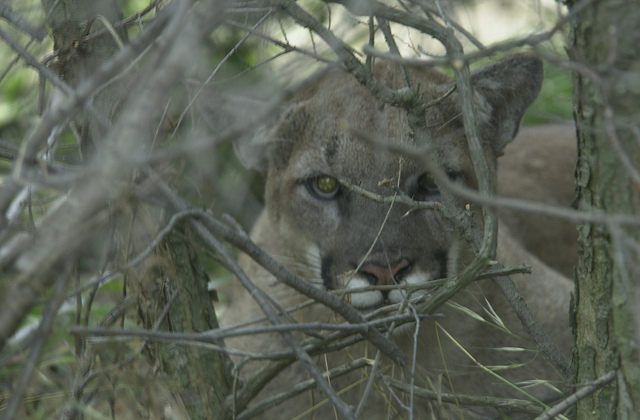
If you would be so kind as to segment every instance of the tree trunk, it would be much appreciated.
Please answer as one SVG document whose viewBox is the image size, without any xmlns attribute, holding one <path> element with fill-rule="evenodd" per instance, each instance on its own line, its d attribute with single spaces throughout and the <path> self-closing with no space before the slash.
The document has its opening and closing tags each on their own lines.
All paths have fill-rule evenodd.
<svg viewBox="0 0 640 420">
<path fill-rule="evenodd" d="M 207 289 L 208 277 L 191 243 L 188 229 L 182 229 L 181 233 L 172 233 L 145 263 L 133 266 L 126 271 L 124 295 L 137 295 L 139 323 L 148 329 L 181 333 L 195 333 L 218 328 L 216 316 Z M 43 0 L 44 9 L 49 15 L 48 23 L 54 38 L 54 48 L 59 53 L 54 67 L 61 78 L 74 89 L 117 52 L 127 40 L 125 30 L 104 31 L 106 25 L 115 23 L 122 18 L 116 1 L 71 0 L 65 1 Z M 174 396 L 178 396 L 189 418 L 217 418 L 230 388 L 231 379 L 229 358 L 226 353 L 186 344 L 164 343 L 146 343 L 143 347 L 150 358 L 151 364 L 160 368 L 156 376 L 162 378 Z M 142 89 L 144 82 L 134 72 L 111 84 L 93 97 L 91 102 L 98 116 L 86 112 L 73 121 L 80 132 L 80 147 L 84 165 L 92 165 L 110 147 L 118 148 L 117 144 L 105 145 L 108 137 L 113 135 L 107 126 L 98 121 L 101 117 L 112 124 L 112 130 L 123 129 L 123 138 L 130 137 L 136 138 L 135 149 L 117 151 L 124 155 L 143 150 L 154 140 L 152 127 L 147 127 L 148 136 L 136 136 L 127 130 L 126 123 L 119 127 L 118 109 L 125 109 L 148 92 Z M 120 201 L 112 200 L 111 206 L 118 209 L 111 216 L 111 222 L 118 227 L 114 230 L 119 262 L 126 266 L 132 257 L 143 251 L 166 223 L 166 214 L 140 200 L 119 196 Z M 69 419 L 81 415 L 77 408 L 83 404 L 86 384 L 81 380 L 98 362 L 105 371 L 110 366 L 104 366 L 106 358 L 102 354 L 99 363 L 90 343 L 76 346 L 85 365 L 76 375 L 78 379 L 72 393 L 73 402 L 68 402 L 65 414 Z M 126 167 L 125 180 L 138 180 L 144 177 Z M 115 365 L 122 364 L 124 358 L 120 353 L 108 355 Z M 183 73 L 166 71 L 165 77 L 178 80 Z M 100 30 L 104 34 L 85 41 L 87 36 Z M 126 95 L 131 92 L 125 86 L 136 86 L 136 95 Z M 183 47 L 198 48 L 198 42 Z M 161 73 L 166 69 L 160 67 L 156 72 Z"/>
<path fill-rule="evenodd" d="M 188 238 L 195 236 L 190 229 L 184 228 L 171 235 L 164 244 L 169 260 L 165 265 L 163 292 L 152 294 L 153 298 L 146 301 L 147 306 L 161 310 L 168 305 L 170 309 L 160 329 L 166 331 L 192 333 L 196 333 L 219 328 L 217 320 L 207 288 L 208 277 Z M 220 418 L 226 397 L 230 394 L 232 384 L 231 363 L 226 353 L 218 352 L 207 348 L 169 343 L 158 346 L 157 358 L 163 367 L 163 371 L 169 379 L 171 390 L 179 395 L 191 419 L 213 419 Z M 224 342 L 220 339 L 216 344 L 223 348 Z M 152 328 L 152 324 L 146 323 L 145 327 Z M 175 299 L 170 301 L 174 293 Z M 153 320 L 159 315 L 159 310 Z"/>
<path fill-rule="evenodd" d="M 106 31 L 104 19 L 112 25 L 116 22 L 122 20 L 122 14 L 116 0 L 106 0 L 97 2 L 81 0 L 64 1 L 50 0 L 42 0 L 43 7 L 48 16 L 47 23 L 50 27 L 57 56 L 52 66 L 63 81 L 73 88 L 90 76 L 107 60 L 118 51 L 120 45 L 127 43 L 127 33 L 121 28 L 113 28 L 113 32 Z M 85 163 L 94 155 L 96 148 L 106 133 L 106 127 L 88 113 L 84 113 L 74 118 L 74 123 L 80 130 L 79 148 Z M 123 99 L 125 82 L 120 80 L 93 96 L 91 103 L 106 122 L 110 120 Z M 88 41 L 84 39 L 99 32 L 103 34 Z"/>
<path fill-rule="evenodd" d="M 579 210 L 614 215 L 640 215 L 640 179 L 638 172 L 640 161 L 638 105 L 640 101 L 640 34 L 637 29 L 640 0 L 620 0 L 616 1 L 596 1 L 580 12 L 572 30 L 572 42 L 569 52 L 576 69 L 574 80 L 574 107 L 578 130 L 578 163 L 576 171 Z M 577 419 L 634 419 L 640 411 L 640 369 L 638 347 L 640 340 L 640 254 L 638 250 L 640 230 L 636 227 L 610 224 L 584 224 L 579 227 L 580 261 L 576 271 L 576 293 L 574 310 L 576 329 L 576 383 L 580 385 L 589 383 L 611 371 L 616 370 L 616 379 L 577 404 Z"/>
</svg>

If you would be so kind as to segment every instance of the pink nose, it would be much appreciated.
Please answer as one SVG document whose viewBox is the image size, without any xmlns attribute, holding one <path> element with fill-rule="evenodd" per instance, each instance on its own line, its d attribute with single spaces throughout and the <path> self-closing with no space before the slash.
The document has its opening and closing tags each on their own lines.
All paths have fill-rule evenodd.
<svg viewBox="0 0 640 420">
<path fill-rule="evenodd" d="M 398 274 L 409 266 L 407 259 L 402 259 L 396 263 L 383 266 L 375 264 L 364 264 L 359 271 L 374 277 L 375 281 L 374 285 L 393 285 L 397 283 L 395 279 Z"/>
</svg>

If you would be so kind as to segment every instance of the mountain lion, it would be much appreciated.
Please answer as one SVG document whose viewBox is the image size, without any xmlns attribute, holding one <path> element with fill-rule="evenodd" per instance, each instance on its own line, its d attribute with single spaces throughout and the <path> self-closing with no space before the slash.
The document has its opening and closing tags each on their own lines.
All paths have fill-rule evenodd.
<svg viewBox="0 0 640 420">
<path fill-rule="evenodd" d="M 266 174 L 265 207 L 251 234 L 253 240 L 295 273 L 317 287 L 337 293 L 375 285 L 388 287 L 384 290 L 371 290 L 339 295 L 363 314 L 371 313 L 386 305 L 404 303 L 409 307 L 438 287 L 436 280 L 457 275 L 473 256 L 442 211 L 410 208 L 406 203 L 381 203 L 348 186 L 354 185 L 379 196 L 392 197 L 397 191 L 419 203 L 443 201 L 440 188 L 415 155 L 400 155 L 363 138 L 362 134 L 397 145 L 416 146 L 406 112 L 381 102 L 346 72 L 335 69 L 299 93 L 267 135 L 239 147 L 243 159 Z M 381 356 L 375 374 L 375 382 L 361 409 L 361 419 L 409 418 L 409 409 L 419 419 L 500 418 L 498 408 L 469 404 L 464 396 L 539 398 L 548 402 L 561 396 L 562 379 L 531 342 L 509 304 L 492 280 L 477 280 L 436 311 L 444 316 L 400 326 L 391 336 L 395 344 L 415 363 L 415 376 Z M 485 157 L 494 173 L 498 157 L 516 134 L 523 114 L 538 94 L 542 80 L 542 63 L 529 55 L 513 55 L 474 72 L 471 79 Z M 454 83 L 446 77 L 431 70 L 410 71 L 409 76 L 425 103 L 439 99 L 438 103 L 425 109 L 423 124 L 430 138 L 429 148 L 420 150 L 435 157 L 451 182 L 476 189 L 477 181 L 468 149 L 457 91 L 447 95 Z M 572 340 L 567 319 L 572 283 L 527 252 L 502 227 L 499 231 L 497 257 L 505 265 L 532 264 L 533 274 L 512 276 L 536 318 L 568 355 Z M 277 406 L 260 408 L 254 416 L 265 419 L 314 418 L 323 419 L 337 418 L 332 406 L 318 390 L 308 390 Z M 241 256 L 241 265 L 257 286 L 282 308 L 291 308 L 309 299 L 277 280 L 249 258 Z M 330 380 L 331 386 L 355 411 L 365 393 L 372 368 L 368 366 Z M 239 285 L 235 285 L 222 324 L 228 326 L 263 316 L 252 296 Z M 247 352 L 272 354 L 289 349 L 279 334 L 256 334 L 227 340 L 227 346 Z M 362 357 L 376 359 L 376 348 L 365 341 L 314 358 L 322 372 Z M 294 363 L 270 381 L 255 400 L 273 397 L 310 377 L 301 363 Z M 332 311 L 319 304 L 294 309 L 282 322 L 341 323 Z M 391 65 L 378 64 L 375 79 L 393 89 L 404 88 L 402 73 Z M 395 380 L 435 392 L 436 399 L 425 399 L 397 389 Z M 239 365 L 241 381 L 257 371 L 264 361 L 255 360 Z M 399 286 L 434 284 L 411 295 Z M 519 413 L 503 407 L 501 411 L 518 418 Z M 468 210 L 481 215 L 480 207 L 471 205 Z M 316 330 L 309 332 L 317 337 L 324 332 Z M 535 417 L 530 410 L 524 418 Z"/>
</svg>

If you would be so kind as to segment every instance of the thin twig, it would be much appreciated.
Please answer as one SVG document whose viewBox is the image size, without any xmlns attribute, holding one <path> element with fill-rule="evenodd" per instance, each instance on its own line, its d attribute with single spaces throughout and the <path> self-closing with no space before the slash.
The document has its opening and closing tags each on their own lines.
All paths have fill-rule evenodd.
<svg viewBox="0 0 640 420">
<path fill-rule="evenodd" d="M 382 204 L 390 204 L 393 202 L 405 204 L 413 210 L 431 210 L 438 211 L 442 209 L 442 203 L 434 201 L 417 201 L 406 195 L 401 193 L 391 196 L 385 196 L 373 193 L 347 180 L 342 179 L 338 179 L 338 182 L 350 191 L 355 192 L 367 198 Z"/>
<path fill-rule="evenodd" d="M 209 84 L 222 67 L 238 50 L 257 28 L 269 18 L 275 11 L 275 9 L 269 9 L 258 21 L 253 27 L 252 31 L 248 31 L 230 50 L 217 65 L 211 73 L 198 89 L 193 94 L 189 102 L 180 115 L 173 131 L 172 137 L 175 137 L 181 125 L 183 120 L 197 99 L 204 90 L 205 86 Z"/>
<path fill-rule="evenodd" d="M 510 409 L 530 414 L 538 414 L 542 412 L 544 408 L 530 401 L 516 399 L 457 394 L 451 394 L 434 391 L 419 387 L 411 386 L 401 381 L 385 376 L 384 380 L 393 388 L 406 393 L 413 391 L 417 397 L 433 401 L 440 401 L 457 405 L 484 406 Z"/>
<path fill-rule="evenodd" d="M 285 391 L 264 400 L 259 403 L 254 405 L 240 414 L 237 418 L 237 420 L 249 419 L 256 415 L 289 399 L 307 390 L 314 388 L 317 385 L 313 379 L 309 379 L 292 386 Z M 370 359 L 360 358 L 341 366 L 332 369 L 322 374 L 329 379 L 333 379 L 348 373 L 371 365 Z"/>
<path fill-rule="evenodd" d="M 365 389 L 361 396 L 360 401 L 356 409 L 356 418 L 361 418 L 361 415 L 367 403 L 370 394 L 373 388 L 376 377 L 378 374 L 378 370 L 382 354 L 382 353 L 379 349 L 376 353 L 376 356 L 370 370 L 369 374 L 369 378 L 366 385 Z"/>
<path fill-rule="evenodd" d="M 37 70 L 42 75 L 52 82 L 52 84 L 66 94 L 72 96 L 74 92 L 72 88 L 69 86 L 50 70 L 46 66 L 42 64 L 8 34 L 4 30 L 0 29 L 0 38 L 4 39 L 6 43 L 12 47 L 25 61 L 30 66 Z M 100 112 L 95 109 L 91 103 L 83 101 L 73 105 L 83 105 L 86 110 L 95 118 L 97 122 L 101 124 L 105 127 L 109 127 L 109 123 Z M 63 119 L 58 120 L 63 122 Z"/>
<path fill-rule="evenodd" d="M 168 341 L 172 339 L 208 343 L 215 343 L 222 339 L 239 336 L 285 332 L 318 330 L 335 331 L 363 332 L 395 322 L 416 320 L 414 314 L 401 314 L 354 325 L 348 323 L 334 324 L 314 322 L 310 323 L 280 324 L 249 328 L 239 329 L 235 326 L 226 327 L 199 333 L 182 333 L 159 331 L 155 327 L 151 330 L 117 330 L 100 327 L 92 327 L 74 326 L 69 329 L 70 334 L 82 336 L 127 337 L 133 339 Z M 443 318 L 438 314 L 424 314 L 419 316 L 420 319 L 429 318 Z"/>
<path fill-rule="evenodd" d="M 497 196 L 488 197 L 481 194 L 476 190 L 464 186 L 450 180 L 446 174 L 439 167 L 429 160 L 423 150 L 409 145 L 391 143 L 374 135 L 357 130 L 351 129 L 350 132 L 359 139 L 370 142 L 378 147 L 384 148 L 392 152 L 398 153 L 421 160 L 426 169 L 436 178 L 437 183 L 457 196 L 471 203 L 475 203 L 496 209 L 504 208 L 543 215 L 567 220 L 573 223 L 591 223 L 605 225 L 612 223 L 622 226 L 640 226 L 640 217 L 621 214 L 609 214 L 593 209 L 589 212 L 575 210 L 557 206 L 519 199 Z"/>
<path fill-rule="evenodd" d="M 383 18 L 378 18 L 379 26 L 383 33 L 386 42 L 392 54 L 399 56 L 401 56 L 400 52 L 395 41 L 394 37 L 387 20 Z M 401 66 L 401 70 L 404 81 L 405 87 L 413 90 L 413 84 L 410 78 L 409 74 L 407 70 L 404 66 Z"/>
<path fill-rule="evenodd" d="M 315 287 L 292 273 L 251 241 L 247 234 L 243 232 L 232 231 L 209 215 L 203 219 L 204 225 L 213 232 L 236 246 L 252 258 L 288 286 L 337 312 L 346 320 L 354 324 L 359 324 L 364 322 L 362 315 L 352 307 L 339 298 Z M 394 344 L 376 331 L 372 330 L 364 334 L 366 338 L 379 348 L 388 356 L 402 367 L 407 366 L 406 355 Z"/>
<path fill-rule="evenodd" d="M 75 90 L 62 88 L 68 96 L 62 103 L 44 114 L 41 122 L 25 144 L 21 151 L 20 160 L 33 161 L 42 146 L 56 125 L 70 117 L 76 111 L 79 106 L 86 104 L 98 88 L 111 79 L 125 66 L 149 45 L 154 42 L 167 23 L 171 20 L 173 8 L 168 6 L 146 30 L 125 48 L 119 51 L 108 61 L 95 70 L 90 77 L 80 82 Z M 14 169 L 14 175 L 19 177 L 21 164 L 17 163 Z M 39 71 L 51 73 L 47 68 L 42 69 L 37 62 Z M 109 127 L 110 123 L 103 121 L 105 126 Z M 59 80 L 56 75 L 51 80 Z"/>
<path fill-rule="evenodd" d="M 455 56 L 448 54 L 438 58 L 431 57 L 427 59 L 419 58 L 409 58 L 401 57 L 391 52 L 384 52 L 377 50 L 370 45 L 362 46 L 364 53 L 412 67 L 434 67 L 451 66 L 456 62 L 469 63 L 493 56 L 498 53 L 512 50 L 526 46 L 534 47 L 549 40 L 559 32 L 581 12 L 597 0 L 585 0 L 572 7 L 569 13 L 558 20 L 552 28 L 545 32 L 520 38 L 495 43 L 490 46 L 481 48 L 478 44 L 479 50 L 464 54 Z M 405 14 L 400 13 L 390 8 L 376 6 L 376 12 L 382 16 L 401 25 L 414 28 L 428 34 L 430 29 L 419 23 L 421 19 Z M 467 34 L 461 32 L 468 38 Z M 336 1 L 342 4 L 343 1 Z"/>
<path fill-rule="evenodd" d="M 480 50 L 486 49 L 486 47 L 468 31 L 461 25 L 456 22 L 452 20 L 450 16 L 446 16 L 446 20 L 449 25 L 454 29 L 462 34 L 475 46 Z M 423 10 L 427 15 L 439 13 L 444 20 L 444 15 L 443 11 L 439 10 L 441 8 L 434 8 L 427 5 L 424 1 L 418 0 L 418 4 Z M 440 6 L 439 1 L 437 6 Z"/>
<path fill-rule="evenodd" d="M 536 320 L 512 282 L 507 276 L 496 277 L 496 282 L 512 305 L 525 330 L 534 340 L 540 349 L 561 372 L 567 379 L 573 375 L 570 365 L 557 345 Z M 393 151 L 402 151 L 424 161 L 427 168 L 436 178 L 438 183 L 442 182 L 444 186 L 455 194 L 467 199 L 471 196 L 480 198 L 482 203 L 496 208 L 496 198 L 488 196 L 450 181 L 440 168 L 425 157 L 425 153 L 419 153 L 413 148 L 409 148 L 403 145 L 397 145 L 375 139 L 363 133 L 356 133 L 360 137 L 377 145 L 379 144 Z M 548 210 L 547 206 L 539 205 L 543 209 Z M 640 218 L 635 218 L 636 223 L 640 223 Z M 609 215 L 604 220 L 609 223 Z M 485 236 L 493 234 L 485 231 Z M 502 268 L 500 265 L 495 268 Z"/>
<path fill-rule="evenodd" d="M 175 44 L 180 41 L 196 43 L 210 33 L 211 29 L 224 20 L 224 13 L 219 13 L 213 18 L 205 14 L 188 15 L 198 23 L 186 25 L 184 21 L 190 2 L 179 2 L 170 4 L 160 12 L 152 24 L 124 49 L 119 51 L 79 85 L 76 90 L 59 105 L 48 111 L 21 150 L 21 160 L 34 161 L 53 128 L 75 112 L 79 106 L 89 99 L 97 87 L 108 81 L 150 44 L 157 42 L 159 36 L 164 30 L 163 47 L 173 46 L 168 57 L 165 48 L 159 49 L 157 54 L 163 54 L 163 72 L 150 71 L 151 77 L 138 87 L 153 87 L 127 105 L 136 110 L 140 108 L 145 111 L 133 113 L 122 112 L 121 122 L 110 131 L 105 142 L 121 153 L 128 153 L 139 148 L 140 139 L 146 137 L 150 119 L 155 118 L 150 110 L 158 103 L 157 98 L 165 96 L 168 86 L 172 86 L 177 76 L 184 74 L 196 53 Z M 122 182 L 131 169 L 121 162 L 115 153 L 105 153 L 102 159 L 94 161 L 95 171 L 101 178 L 93 183 L 88 180 L 79 184 L 70 193 L 71 203 L 65 203 L 52 217 L 49 224 L 40 231 L 39 240 L 21 256 L 17 263 L 20 273 L 18 279 L 10 285 L 2 303 L 7 310 L 0 312 L 0 348 L 15 330 L 27 311 L 47 288 L 52 280 L 47 273 L 63 258 L 81 246 L 93 227 L 104 213 L 104 203 L 123 194 L 129 184 Z M 112 189 L 108 193 L 98 186 L 106 182 Z M 20 165 L 15 165 L 13 174 L 17 179 L 20 175 Z M 196 21 L 204 16 L 210 19 L 206 22 Z"/>
<path fill-rule="evenodd" d="M 585 385 L 579 390 L 562 401 L 549 409 L 536 418 L 535 420 L 551 420 L 581 400 L 587 397 L 602 388 L 606 385 L 614 380 L 616 376 L 616 371 L 611 371 L 589 384 Z"/>
<path fill-rule="evenodd" d="M 562 374 L 565 379 L 569 379 L 573 377 L 573 370 L 570 362 L 564 355 L 560 348 L 541 325 L 529 309 L 524 299 L 510 278 L 506 276 L 496 276 L 494 280 L 508 301 L 521 322 L 523 328 L 535 342 L 537 347 Z"/>
<path fill-rule="evenodd" d="M 55 288 L 54 292 L 42 314 L 42 315 L 36 338 L 30 347 L 29 354 L 25 362 L 23 370 L 19 380 L 15 386 L 3 414 L 2 418 L 7 420 L 15 418 L 22 404 L 22 399 L 29 385 L 32 376 L 38 366 L 38 362 L 50 337 L 53 325 L 57 318 L 56 314 L 65 300 L 67 283 L 69 278 L 70 265 L 68 262 L 59 273 L 51 274 L 55 276 Z"/>
<path fill-rule="evenodd" d="M 43 41 L 47 34 L 43 29 L 32 24 L 23 18 L 17 13 L 10 8 L 5 2 L 0 2 L 0 16 L 4 18 L 18 28 L 40 42 Z"/>
<path fill-rule="evenodd" d="M 265 300 L 261 293 L 256 293 L 256 287 L 251 280 L 237 264 L 237 263 L 213 236 L 205 226 L 199 222 L 192 221 L 192 225 L 200 237 L 210 245 L 222 259 L 228 267 L 230 267 L 240 282 L 254 298 L 257 303 L 273 325 L 279 325 L 280 321 L 277 314 L 266 299 Z M 297 360 L 301 362 L 304 367 L 315 380 L 322 393 L 329 398 L 341 415 L 348 419 L 355 419 L 349 406 L 341 399 L 338 396 L 323 377 L 322 374 L 309 355 L 290 332 L 283 331 L 279 333 L 294 352 Z"/>
</svg>

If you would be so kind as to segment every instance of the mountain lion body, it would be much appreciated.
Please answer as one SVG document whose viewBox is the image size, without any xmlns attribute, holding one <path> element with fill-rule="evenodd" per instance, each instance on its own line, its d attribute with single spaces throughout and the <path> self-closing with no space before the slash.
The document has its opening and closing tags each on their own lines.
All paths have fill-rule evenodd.
<svg viewBox="0 0 640 420">
<path fill-rule="evenodd" d="M 252 239 L 291 270 L 318 287 L 335 291 L 354 289 L 374 285 L 419 285 L 457 274 L 472 257 L 465 242 L 458 237 L 451 222 L 440 211 L 411 209 L 404 203 L 384 204 L 348 189 L 337 180 L 345 180 L 378 195 L 393 196 L 395 189 L 419 202 L 442 201 L 440 190 L 419 160 L 390 152 L 354 136 L 355 131 L 396 144 L 415 145 L 405 112 L 377 100 L 349 74 L 335 70 L 300 92 L 268 137 L 250 146 L 252 164 L 266 172 L 265 209 L 252 231 Z M 412 359 L 415 351 L 416 369 L 413 381 L 404 369 L 382 357 L 376 374 L 444 394 L 492 395 L 502 397 L 526 397 L 479 367 L 498 368 L 495 373 L 519 385 L 536 397 L 549 400 L 561 396 L 545 385 L 527 387 L 519 381 L 558 380 L 558 375 L 535 349 L 500 290 L 491 280 L 479 280 L 453 297 L 453 303 L 441 306 L 444 319 L 422 319 L 419 326 L 405 325 L 392 335 L 394 342 Z M 528 56 L 511 56 L 471 75 L 485 155 L 490 167 L 495 171 L 496 159 L 517 132 L 522 115 L 538 93 L 543 75 L 539 60 Z M 533 313 L 568 355 L 572 341 L 568 325 L 568 304 L 572 283 L 539 261 L 500 228 L 497 255 L 505 266 L 527 263 L 534 267 L 533 274 L 512 276 Z M 466 144 L 458 96 L 455 92 L 426 110 L 424 122 L 432 147 L 423 153 L 432 153 L 451 181 L 475 189 L 477 182 Z M 409 418 L 410 397 L 379 378 L 363 406 L 362 419 Z M 318 391 L 307 391 L 270 410 L 261 410 L 256 418 L 291 419 L 318 403 L 322 404 L 304 418 L 335 419 L 332 407 Z M 413 401 L 415 418 L 497 418 L 496 409 L 418 398 Z M 277 280 L 244 255 L 240 263 L 258 287 L 283 308 L 291 308 L 309 299 Z M 392 288 L 354 293 L 346 300 L 364 314 L 389 304 L 407 302 L 407 291 Z M 225 326 L 259 318 L 263 314 L 249 293 L 236 284 L 222 322 Z M 355 410 L 363 396 L 371 367 L 330 380 L 331 386 Z M 227 340 L 227 346 L 254 353 L 276 353 L 289 348 L 278 334 L 261 334 Z M 411 71 L 410 76 L 426 103 L 443 96 L 453 85 L 446 77 L 431 71 Z M 376 349 L 366 342 L 314 357 L 323 372 L 360 357 L 376 358 Z M 302 365 L 295 363 L 272 380 L 257 398 L 273 396 L 310 377 Z M 339 323 L 331 310 L 317 304 L 290 312 L 297 322 Z M 375 78 L 393 89 L 403 88 L 401 72 L 380 64 Z M 264 364 L 254 360 L 242 366 L 240 376 L 246 379 Z M 481 213 L 480 207 L 471 206 L 474 213 Z"/>
</svg>

